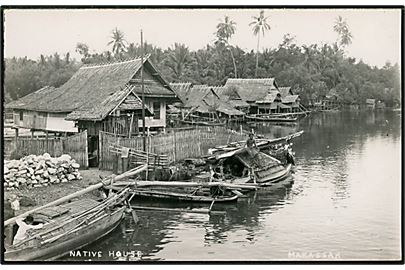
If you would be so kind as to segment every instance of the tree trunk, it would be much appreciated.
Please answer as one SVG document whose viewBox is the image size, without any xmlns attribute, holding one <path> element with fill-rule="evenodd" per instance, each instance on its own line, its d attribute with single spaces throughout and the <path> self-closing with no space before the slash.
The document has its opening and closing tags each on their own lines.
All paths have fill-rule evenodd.
<svg viewBox="0 0 405 270">
<path fill-rule="evenodd" d="M 237 68 L 234 56 L 232 50 L 232 48 L 230 48 L 230 51 L 233 62 L 234 68 L 234 77 L 237 78 Z"/>
<path fill-rule="evenodd" d="M 255 74 L 255 78 L 257 78 L 258 64 L 258 60 L 259 54 L 258 56 L 259 50 L 260 34 L 259 32 L 258 35 L 258 39 L 257 46 L 256 59 L 256 63 Z"/>
</svg>

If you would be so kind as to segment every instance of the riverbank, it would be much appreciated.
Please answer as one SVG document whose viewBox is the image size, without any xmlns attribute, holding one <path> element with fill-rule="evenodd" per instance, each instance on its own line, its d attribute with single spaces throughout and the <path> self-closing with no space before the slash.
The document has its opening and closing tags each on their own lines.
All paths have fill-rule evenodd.
<svg viewBox="0 0 405 270">
<path fill-rule="evenodd" d="M 105 177 L 109 176 L 113 173 L 109 171 L 104 171 L 96 169 L 90 169 L 86 170 L 80 170 L 80 173 L 83 178 L 82 180 L 69 181 L 69 182 L 46 186 L 47 187 L 30 188 L 32 189 L 22 188 L 17 190 L 9 191 L 5 191 L 5 201 L 13 195 L 17 195 L 21 198 L 20 205 L 20 211 L 16 214 L 19 214 L 29 210 L 43 205 L 58 199 L 62 197 L 83 189 L 89 186 L 97 183 L 101 180 L 100 177 Z M 89 198 L 98 198 L 98 192 L 91 192 L 93 193 L 85 194 L 78 198 L 84 197 Z"/>
</svg>

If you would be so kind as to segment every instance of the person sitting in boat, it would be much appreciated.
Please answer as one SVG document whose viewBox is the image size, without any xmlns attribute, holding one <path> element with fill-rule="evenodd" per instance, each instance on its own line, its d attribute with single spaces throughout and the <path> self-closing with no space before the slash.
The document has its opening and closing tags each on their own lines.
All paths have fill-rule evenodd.
<svg viewBox="0 0 405 270">
<path fill-rule="evenodd" d="M 13 241 L 13 245 L 15 245 L 23 241 L 24 240 L 28 237 L 27 231 L 31 229 L 39 229 L 43 227 L 43 224 L 33 225 L 34 219 L 31 215 L 28 215 L 24 220 L 21 218 L 16 219 L 16 222 L 19 227 Z"/>
<path fill-rule="evenodd" d="M 286 163 L 289 164 L 295 165 L 294 154 L 293 156 L 292 147 L 292 142 L 291 144 L 289 140 L 287 140 L 287 144 L 284 147 L 286 158 Z"/>
</svg>

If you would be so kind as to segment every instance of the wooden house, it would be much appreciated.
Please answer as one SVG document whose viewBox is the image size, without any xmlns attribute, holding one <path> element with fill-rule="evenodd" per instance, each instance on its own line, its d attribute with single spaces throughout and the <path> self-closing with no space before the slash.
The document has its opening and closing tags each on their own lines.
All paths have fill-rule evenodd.
<svg viewBox="0 0 405 270">
<path fill-rule="evenodd" d="M 214 91 L 222 101 L 229 104 L 236 109 L 245 113 L 248 113 L 250 105 L 240 97 L 235 87 L 228 87 L 222 86 L 224 87 L 217 87 L 213 88 Z"/>
<path fill-rule="evenodd" d="M 369 110 L 370 109 L 374 110 L 375 108 L 375 99 L 366 99 L 366 106 Z"/>
<path fill-rule="evenodd" d="M 152 129 L 164 129 L 166 125 L 166 105 L 179 100 L 172 90 L 149 60 L 145 58 L 143 64 L 140 59 L 96 65 L 86 65 L 80 68 L 65 84 L 58 88 L 46 87 L 8 104 L 6 106 L 14 110 L 14 123 L 17 127 L 56 132 L 77 132 L 81 129 L 88 129 L 89 134 L 97 134 L 97 130 L 114 131 L 120 130 L 112 123 L 108 124 L 104 122 L 95 124 L 95 122 L 106 121 L 105 113 L 112 113 L 116 116 L 122 115 L 120 108 L 112 108 L 107 106 L 122 102 L 121 106 L 126 107 L 122 111 L 126 113 L 131 110 L 131 103 L 135 104 L 134 108 L 139 109 L 139 99 L 142 94 L 140 74 L 142 65 L 144 66 L 143 72 L 144 82 L 145 105 L 154 113 L 146 118 L 146 127 Z M 133 129 L 142 128 L 142 119 L 136 119 Z M 99 107 L 106 105 L 111 111 Z M 130 127 L 125 126 L 126 133 Z M 126 100 L 119 100 L 124 96 Z"/>
<path fill-rule="evenodd" d="M 185 95 L 183 95 L 179 92 L 176 91 L 180 90 L 174 85 L 174 91 L 180 95 L 183 102 L 182 108 L 184 112 L 182 116 L 182 120 L 186 120 L 190 118 L 195 118 L 196 121 L 221 122 L 225 119 L 229 120 L 237 118 L 243 116 L 245 113 L 235 108 L 229 103 L 219 97 L 217 93 L 216 93 L 220 87 L 211 86 L 205 85 L 190 85 Z"/>
<path fill-rule="evenodd" d="M 273 78 L 263 78 L 259 79 L 228 79 L 225 84 L 226 88 L 234 88 L 242 100 L 249 104 L 249 112 L 254 114 L 268 112 L 276 108 L 276 104 L 271 105 L 270 100 L 278 95 L 274 96 L 274 93 L 280 93 L 279 88 L 275 79 Z M 269 107 L 272 106 L 272 108 Z"/>
<path fill-rule="evenodd" d="M 258 113 L 259 109 L 259 105 L 255 102 L 259 100 L 264 100 L 265 97 L 272 91 L 278 90 L 278 86 L 276 80 L 273 78 L 248 79 L 233 79 L 231 78 L 226 81 L 225 86 L 227 88 L 234 88 L 242 100 L 249 104 L 250 107 L 249 110 L 250 113 Z"/>
</svg>

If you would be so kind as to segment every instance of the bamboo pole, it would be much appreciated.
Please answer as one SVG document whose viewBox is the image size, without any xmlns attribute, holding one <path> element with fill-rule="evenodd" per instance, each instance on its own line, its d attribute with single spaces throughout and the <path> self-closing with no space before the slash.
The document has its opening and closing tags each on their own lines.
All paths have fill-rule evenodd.
<svg viewBox="0 0 405 270">
<path fill-rule="evenodd" d="M 39 207 L 28 211 L 22 214 L 7 220 L 4 222 L 4 226 L 6 226 L 14 223 L 17 219 L 26 217 L 27 216 L 38 211 L 51 206 L 55 206 L 63 203 L 69 200 L 82 195 L 88 193 L 101 187 L 105 185 L 109 185 L 111 182 L 110 178 L 106 180 L 104 180 L 97 184 L 88 187 L 84 189 L 63 197 L 58 199 L 54 201 Z M 126 178 L 127 177 L 135 175 L 147 169 L 147 164 L 140 166 L 124 173 L 114 177 L 112 181 L 118 181 Z M 118 183 L 113 183 L 116 184 Z"/>
<path fill-rule="evenodd" d="M 255 190 L 260 186 L 256 184 L 234 184 L 222 182 L 199 182 L 165 181 L 129 181 L 131 182 L 126 181 L 122 181 L 119 183 L 114 183 L 113 187 L 114 186 L 118 187 L 119 186 L 124 186 L 145 187 L 149 187 L 153 186 L 156 187 L 160 186 L 165 187 L 214 187 L 212 186 L 224 187 L 232 189 L 248 189 Z"/>
</svg>

